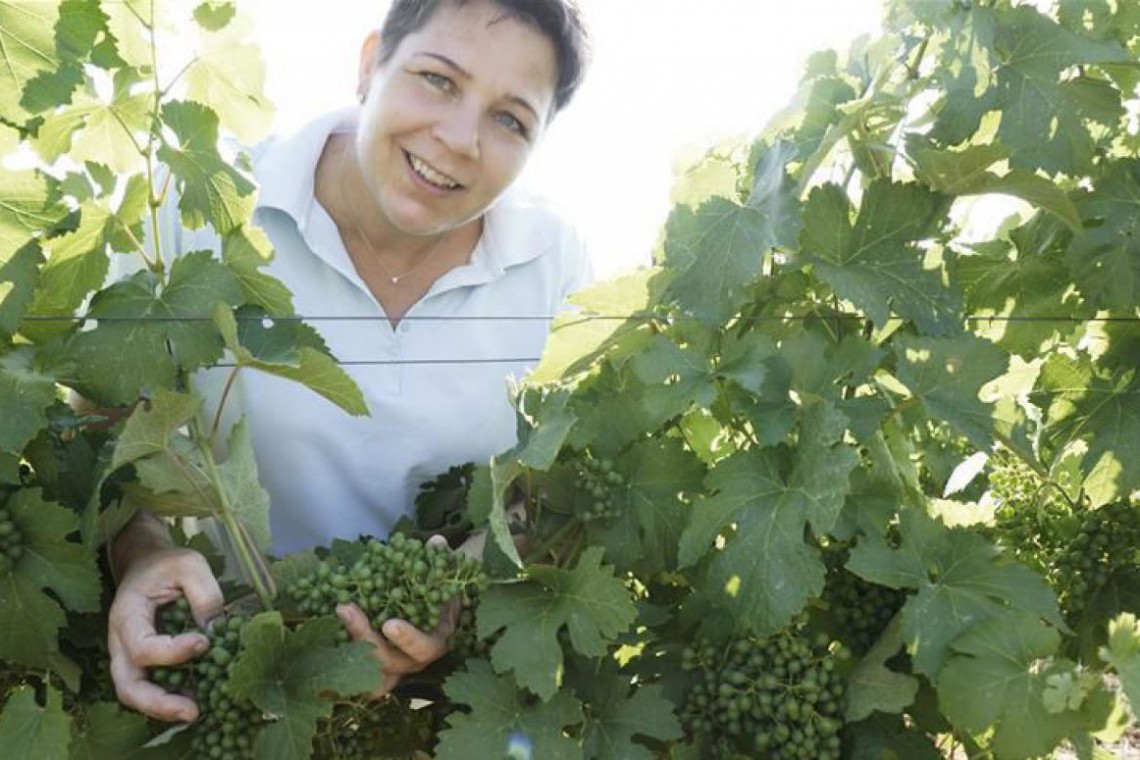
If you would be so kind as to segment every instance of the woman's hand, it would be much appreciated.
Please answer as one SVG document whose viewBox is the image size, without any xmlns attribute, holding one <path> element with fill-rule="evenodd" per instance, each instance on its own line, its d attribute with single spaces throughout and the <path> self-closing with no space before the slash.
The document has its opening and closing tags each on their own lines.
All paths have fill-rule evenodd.
<svg viewBox="0 0 1140 760">
<path fill-rule="evenodd" d="M 443 605 L 439 625 L 431 632 L 421 631 L 405 619 L 393 618 L 385 621 L 379 631 L 373 628 L 370 620 L 356 604 L 345 604 L 337 606 L 337 613 L 353 641 L 364 641 L 374 645 L 374 655 L 381 665 L 382 683 L 371 695 L 376 699 L 391 692 L 403 676 L 421 671 L 448 652 L 448 640 L 455 628 L 459 610 L 458 599 Z M 443 536 L 434 535 L 427 544 L 447 548 L 447 542 Z"/>
<path fill-rule="evenodd" d="M 201 632 L 190 632 L 174 636 L 158 634 L 155 628 L 155 618 L 158 607 L 185 595 L 196 621 L 202 626 L 223 611 L 223 595 L 205 559 L 195 551 L 171 547 L 153 548 L 133 558 L 121 578 L 109 616 L 108 645 L 111 661 L 111 672 L 119 702 L 159 720 L 191 722 L 198 717 L 198 707 L 194 701 L 184 696 L 170 693 L 147 679 L 146 668 L 185 662 L 208 651 L 209 639 Z"/>
</svg>

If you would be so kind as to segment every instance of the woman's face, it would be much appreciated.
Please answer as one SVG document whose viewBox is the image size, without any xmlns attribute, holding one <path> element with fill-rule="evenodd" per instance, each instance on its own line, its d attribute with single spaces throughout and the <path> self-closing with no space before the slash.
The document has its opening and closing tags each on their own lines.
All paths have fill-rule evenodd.
<svg viewBox="0 0 1140 760">
<path fill-rule="evenodd" d="M 552 42 L 536 29 L 504 16 L 491 1 L 442 6 L 424 27 L 404 38 L 386 63 L 378 66 L 379 37 L 371 36 L 362 53 L 360 92 L 365 96 L 355 151 L 372 202 L 394 234 L 429 235 L 452 229 L 479 217 L 517 177 L 544 129 L 552 105 L 556 80 L 555 52 Z"/>
</svg>

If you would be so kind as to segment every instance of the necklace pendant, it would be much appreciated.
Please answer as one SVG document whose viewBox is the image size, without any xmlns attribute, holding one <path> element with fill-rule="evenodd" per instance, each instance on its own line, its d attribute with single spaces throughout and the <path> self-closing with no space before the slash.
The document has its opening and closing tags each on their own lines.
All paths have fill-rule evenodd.
<svg viewBox="0 0 1140 760">
<path fill-rule="evenodd" d="M 402 278 L 400 277 L 391 277 L 391 283 L 394 285 L 400 284 L 399 283 Z"/>
</svg>

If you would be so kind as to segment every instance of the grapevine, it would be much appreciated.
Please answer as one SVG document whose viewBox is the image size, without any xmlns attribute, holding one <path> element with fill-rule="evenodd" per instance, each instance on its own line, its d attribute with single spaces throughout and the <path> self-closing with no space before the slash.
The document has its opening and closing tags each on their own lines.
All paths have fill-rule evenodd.
<svg viewBox="0 0 1140 760">
<path fill-rule="evenodd" d="M 330 718 L 322 720 L 318 727 L 313 756 L 317 760 L 411 760 L 416 754 L 430 748 L 435 729 L 435 720 L 431 709 L 413 709 L 407 701 L 396 695 L 385 699 L 360 702 L 346 702 L 338 704 Z"/>
<path fill-rule="evenodd" d="M 1055 560 L 1055 583 L 1061 594 L 1062 603 L 1070 615 L 1080 615 L 1089 599 L 1104 587 L 1114 575 L 1126 570 L 1140 568 L 1140 507 L 1130 502 L 1121 501 L 1079 513 L 1079 531 L 1058 553 Z"/>
</svg>

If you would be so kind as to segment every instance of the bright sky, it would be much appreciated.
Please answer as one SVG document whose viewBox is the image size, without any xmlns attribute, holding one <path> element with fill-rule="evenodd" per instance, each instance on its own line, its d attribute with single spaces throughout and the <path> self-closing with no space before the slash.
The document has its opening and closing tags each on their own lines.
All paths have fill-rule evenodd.
<svg viewBox="0 0 1140 760">
<path fill-rule="evenodd" d="M 769 118 L 789 102 L 808 54 L 827 47 L 845 51 L 853 38 L 877 30 L 881 0 L 580 0 L 594 39 L 594 62 L 587 80 L 568 109 L 558 116 L 522 180 L 555 200 L 581 228 L 592 245 L 597 273 L 603 277 L 649 262 L 653 245 L 666 216 L 674 162 L 681 151 L 711 145 L 720 138 L 759 131 Z M 278 109 L 273 129 L 288 132 L 319 112 L 353 103 L 358 48 L 368 30 L 380 24 L 386 0 L 242 0 L 255 15 L 257 38 L 267 62 L 267 91 Z"/>
</svg>

